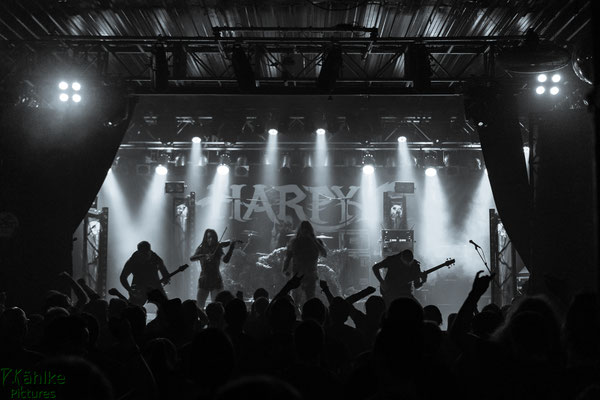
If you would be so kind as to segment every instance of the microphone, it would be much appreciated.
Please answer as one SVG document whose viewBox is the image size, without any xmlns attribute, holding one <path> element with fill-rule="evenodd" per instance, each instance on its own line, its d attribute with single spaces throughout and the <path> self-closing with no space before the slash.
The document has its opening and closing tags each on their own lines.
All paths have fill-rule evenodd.
<svg viewBox="0 0 600 400">
<path fill-rule="evenodd" d="M 476 244 L 473 240 L 469 240 L 469 243 L 475 246 L 475 248 L 481 248 L 480 246 Z"/>
</svg>

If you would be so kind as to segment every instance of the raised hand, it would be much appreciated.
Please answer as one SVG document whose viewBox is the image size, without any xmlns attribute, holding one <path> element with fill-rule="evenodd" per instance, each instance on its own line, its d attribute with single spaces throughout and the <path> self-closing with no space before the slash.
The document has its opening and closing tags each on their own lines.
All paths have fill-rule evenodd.
<svg viewBox="0 0 600 400">
<path fill-rule="evenodd" d="M 479 276 L 485 271 L 481 270 L 478 271 L 474 280 L 471 292 L 474 296 L 480 297 L 486 292 L 489 287 L 491 280 L 495 277 L 495 272 L 488 276 Z"/>
<path fill-rule="evenodd" d="M 319 282 L 320 288 L 324 291 L 329 290 L 328 285 L 326 280 L 320 280 Z"/>
<path fill-rule="evenodd" d="M 303 278 L 303 275 L 298 276 L 297 272 L 287 283 L 288 288 L 291 290 L 295 289 L 299 287 Z"/>
</svg>

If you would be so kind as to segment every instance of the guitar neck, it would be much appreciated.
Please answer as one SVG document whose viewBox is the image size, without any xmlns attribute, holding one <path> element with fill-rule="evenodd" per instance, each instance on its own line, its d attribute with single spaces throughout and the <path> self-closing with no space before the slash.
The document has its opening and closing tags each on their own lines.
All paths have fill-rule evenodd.
<svg viewBox="0 0 600 400">
<path fill-rule="evenodd" d="M 447 264 L 445 263 L 443 263 L 439 265 L 429 269 L 422 272 L 424 274 L 428 274 L 436 271 L 446 266 Z"/>
<path fill-rule="evenodd" d="M 164 285 L 170 278 L 186 269 L 188 266 L 186 263 L 184 266 L 180 267 L 173 272 L 170 273 L 165 277 L 161 279 L 161 284 L 163 284 Z"/>
</svg>

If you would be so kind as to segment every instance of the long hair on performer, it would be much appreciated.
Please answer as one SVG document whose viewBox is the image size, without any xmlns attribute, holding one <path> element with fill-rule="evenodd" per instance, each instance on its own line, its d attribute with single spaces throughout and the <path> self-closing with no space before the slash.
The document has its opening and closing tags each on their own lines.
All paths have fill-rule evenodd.
<svg viewBox="0 0 600 400">
<path fill-rule="evenodd" d="M 302 304 L 302 300 L 307 300 L 315 297 L 316 285 L 318 280 L 317 265 L 319 255 L 326 257 L 327 253 L 326 247 L 320 239 L 316 238 L 313 227 L 309 221 L 302 221 L 295 236 L 288 245 L 284 262 L 283 271 L 286 276 L 296 274 L 303 277 L 300 287 L 293 292 L 294 301 L 298 304 Z"/>
<path fill-rule="evenodd" d="M 198 282 L 197 305 L 202 310 L 210 293 L 211 301 L 215 301 L 216 295 L 223 290 L 223 280 L 220 271 L 221 258 L 224 263 L 228 263 L 235 248 L 235 245 L 240 241 L 231 241 L 219 242 L 216 231 L 212 229 L 206 229 L 201 243 L 197 248 L 194 254 L 190 258 L 191 261 L 200 261 L 201 265 L 201 271 Z M 223 248 L 229 246 L 229 251 L 225 254 Z"/>
</svg>

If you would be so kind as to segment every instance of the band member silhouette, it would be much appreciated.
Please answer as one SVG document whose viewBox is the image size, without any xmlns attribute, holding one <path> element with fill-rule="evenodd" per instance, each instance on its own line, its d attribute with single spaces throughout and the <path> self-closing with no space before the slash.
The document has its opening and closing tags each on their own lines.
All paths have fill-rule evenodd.
<svg viewBox="0 0 600 400">
<path fill-rule="evenodd" d="M 201 265 L 201 271 L 198 283 L 197 304 L 198 308 L 203 308 L 210 293 L 211 300 L 215 301 L 216 295 L 223 290 L 223 282 L 220 270 L 221 258 L 224 263 L 228 263 L 235 248 L 236 243 L 242 243 L 239 241 L 228 241 L 219 243 L 216 231 L 212 229 L 206 229 L 204 235 L 203 240 L 194 253 L 190 258 L 191 261 L 200 261 Z M 229 250 L 225 255 L 223 248 L 229 246 Z"/>
<path fill-rule="evenodd" d="M 284 262 L 283 271 L 286 276 L 297 274 L 303 277 L 300 287 L 293 292 L 293 297 L 297 304 L 301 304 L 302 296 L 304 294 L 304 301 L 308 300 L 315 297 L 316 285 L 318 280 L 317 265 L 319 255 L 326 257 L 327 253 L 325 246 L 321 240 L 316 238 L 312 225 L 307 221 L 302 221 L 295 236 L 288 245 Z"/>
<path fill-rule="evenodd" d="M 416 289 L 420 288 L 427 279 L 427 275 L 422 273 L 420 267 L 420 263 L 414 259 L 413 254 L 411 250 L 406 249 L 395 255 L 387 257 L 382 261 L 376 264 L 372 268 L 375 276 L 380 283 L 380 290 L 387 307 L 395 298 L 405 297 L 409 297 L 413 298 L 412 285 Z M 388 269 L 384 279 L 380 271 L 382 269 Z"/>
<path fill-rule="evenodd" d="M 156 253 L 152 251 L 150 243 L 146 241 L 142 241 L 137 245 L 137 249 L 127 261 L 120 275 L 120 281 L 122 285 L 129 293 L 129 301 L 137 305 L 142 305 L 146 303 L 147 299 L 147 293 L 152 290 L 157 289 L 161 291 L 166 296 L 158 274 L 159 270 L 163 279 L 169 275 L 162 259 Z M 133 275 L 131 286 L 128 281 L 129 275 Z"/>
</svg>

